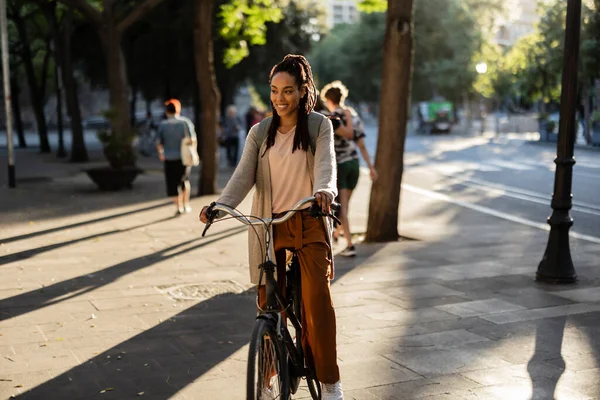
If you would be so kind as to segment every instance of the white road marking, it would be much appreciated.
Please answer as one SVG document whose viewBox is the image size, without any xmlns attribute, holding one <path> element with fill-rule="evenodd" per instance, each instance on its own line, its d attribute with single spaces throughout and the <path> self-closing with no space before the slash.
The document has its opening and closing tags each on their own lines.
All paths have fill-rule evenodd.
<svg viewBox="0 0 600 400">
<path fill-rule="evenodd" d="M 456 183 L 465 186 L 488 191 L 500 194 L 504 196 L 532 202 L 542 204 L 550 205 L 551 200 L 551 196 L 540 193 L 517 188 L 500 184 L 497 184 L 476 179 L 465 179 L 448 174 L 446 176 L 453 178 Z M 573 201 L 572 210 L 597 216 L 600 216 L 600 208 L 599 206 L 583 202 Z"/>
<path fill-rule="evenodd" d="M 488 160 L 483 163 L 486 164 L 490 164 L 502 167 L 503 168 L 523 171 L 528 170 L 532 170 L 533 168 L 520 162 L 513 162 L 498 160 Z"/>
<path fill-rule="evenodd" d="M 447 195 L 435 192 L 407 184 L 402 184 L 402 188 L 410 191 L 430 198 L 447 202 L 466 208 L 493 216 L 510 221 L 522 224 L 528 226 L 548 231 L 550 230 L 549 225 L 541 223 L 510 214 L 498 211 L 491 208 L 482 206 L 468 202 L 455 199 Z M 598 237 L 581 234 L 571 231 L 569 233 L 570 237 L 591 242 L 593 243 L 600 244 L 600 238 Z"/>
</svg>

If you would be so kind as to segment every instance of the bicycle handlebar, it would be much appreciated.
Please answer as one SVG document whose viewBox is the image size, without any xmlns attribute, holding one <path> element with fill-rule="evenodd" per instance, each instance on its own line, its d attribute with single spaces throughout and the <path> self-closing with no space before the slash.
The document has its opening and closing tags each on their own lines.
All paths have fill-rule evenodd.
<svg viewBox="0 0 600 400">
<path fill-rule="evenodd" d="M 268 225 L 272 224 L 274 225 L 282 223 L 290 219 L 296 212 L 301 210 L 303 206 L 313 202 L 310 212 L 313 217 L 326 216 L 331 218 L 341 225 L 341 223 L 338 218 L 331 213 L 324 213 L 319 209 L 314 209 L 316 201 L 315 197 L 311 196 L 300 200 L 284 215 L 278 218 L 262 218 L 246 216 L 233 208 L 223 204 L 214 202 L 210 204 L 207 210 L 208 221 L 202 234 L 203 238 L 207 231 L 217 217 L 219 211 L 225 212 L 246 225 Z M 331 203 L 331 210 L 339 211 L 340 207 L 339 203 Z"/>
</svg>

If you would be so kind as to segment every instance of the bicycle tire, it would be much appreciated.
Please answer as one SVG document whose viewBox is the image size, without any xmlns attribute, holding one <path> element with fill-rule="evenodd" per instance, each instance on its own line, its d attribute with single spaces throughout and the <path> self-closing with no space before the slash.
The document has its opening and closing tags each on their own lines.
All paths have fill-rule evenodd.
<svg viewBox="0 0 600 400">
<path fill-rule="evenodd" d="M 298 275 L 297 277 L 298 271 L 290 270 L 287 276 L 287 286 L 288 302 L 291 306 L 291 309 L 295 316 L 301 321 L 301 294 L 300 281 Z M 292 394 L 296 393 L 299 387 L 300 381 L 302 377 L 302 372 L 304 369 L 304 365 L 296 366 L 290 356 L 289 361 L 290 385 Z M 303 351 L 300 337 L 302 332 L 293 328 L 295 333 L 295 347 L 299 355 L 303 358 Z"/>
<path fill-rule="evenodd" d="M 307 386 L 313 400 L 321 400 L 322 396 L 322 391 L 320 382 L 315 377 L 310 376 L 312 377 L 307 376 L 306 379 Z"/>
<path fill-rule="evenodd" d="M 256 322 L 253 332 L 250 344 L 248 360 L 247 379 L 247 400 L 261 400 L 261 393 L 270 386 L 273 394 L 271 398 L 275 398 L 283 400 L 287 400 L 291 399 L 288 369 L 288 360 L 287 351 L 280 341 L 277 337 L 275 324 L 269 320 L 259 318 Z M 265 375 L 269 375 L 275 372 L 274 376 L 270 378 L 265 378 Z"/>
</svg>

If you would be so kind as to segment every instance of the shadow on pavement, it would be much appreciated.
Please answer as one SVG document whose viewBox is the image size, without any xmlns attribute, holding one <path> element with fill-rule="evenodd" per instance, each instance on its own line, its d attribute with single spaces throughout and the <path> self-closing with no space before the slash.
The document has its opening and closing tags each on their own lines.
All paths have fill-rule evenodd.
<svg viewBox="0 0 600 400">
<path fill-rule="evenodd" d="M 15 296 L 0 300 L 0 321 L 5 321 L 15 317 L 77 297 L 105 286 L 130 273 L 146 268 L 156 263 L 181 255 L 242 232 L 248 228 L 242 227 L 237 227 L 222 231 L 207 239 L 195 238 L 161 250 L 151 254 L 129 260 L 90 274 L 80 276 L 56 283 L 52 285 Z M 176 251 L 179 248 L 201 240 L 201 242 L 192 247 Z"/>
<path fill-rule="evenodd" d="M 33 257 L 48 251 L 54 250 L 59 248 L 88 240 L 94 239 L 118 233 L 122 233 L 164 222 L 177 218 L 177 216 L 173 216 L 154 221 L 123 229 L 118 229 L 71 240 L 40 247 L 19 252 L 0 257 L 0 265 L 2 265 L 13 262 Z M 55 228 L 58 229 L 69 229 L 64 227 L 62 228 Z M 111 216 L 110 218 L 115 218 L 115 216 Z M 80 224 L 72 224 L 76 226 Z M 94 221 L 90 223 L 97 222 L 98 221 Z M 134 211 L 139 212 L 140 210 Z"/>
<path fill-rule="evenodd" d="M 545 400 L 554 399 L 556 394 L 556 388 L 559 380 L 566 368 L 565 362 L 562 356 L 562 346 L 566 321 L 567 317 L 562 317 L 554 320 L 558 322 L 550 335 L 540 326 L 536 326 L 535 351 L 527 367 L 532 386 L 532 395 L 530 400 Z M 547 369 L 540 368 L 538 363 L 548 359 L 552 359 L 552 363 L 557 369 L 557 373 L 549 374 Z"/>
<path fill-rule="evenodd" d="M 231 360 L 229 365 L 222 368 L 218 365 L 244 346 L 250 338 L 255 312 L 254 289 L 241 294 L 220 295 L 199 303 L 152 328 L 96 356 L 90 360 L 16 397 L 26 399 L 85 399 L 99 397 L 110 399 L 125 399 L 143 395 L 142 398 L 168 399 L 203 375 L 209 373 L 216 378 L 229 377 L 232 371 L 238 371 L 238 385 L 245 385 L 244 372 L 246 363 L 242 361 Z M 113 388 L 100 395 L 100 390 Z M 204 398 L 198 396 L 189 398 Z"/>
<path fill-rule="evenodd" d="M 161 323 L 30 390 L 14 397 L 20 399 L 85 399 L 100 396 L 107 399 L 117 399 L 132 398 L 142 392 L 143 398 L 168 399 L 202 376 L 206 379 L 231 378 L 240 388 L 245 388 L 246 368 L 246 353 L 239 357 L 231 357 L 249 342 L 256 315 L 255 295 L 256 291 L 252 288 L 240 294 L 230 294 L 218 295 L 195 305 Z M 94 277 L 104 276 L 103 285 L 121 275 L 124 267 L 130 269 L 136 259 L 110 268 L 120 268 L 120 271 L 101 272 Z M 244 226 L 219 233 L 219 237 L 188 250 L 200 247 L 248 229 Z M 354 267 L 350 265 L 335 271 L 337 280 Z M 189 396 L 193 399 L 206 398 L 205 394 L 194 393 Z M 55 295 L 62 294 L 64 285 L 54 288 Z M 170 247 L 150 257 L 162 257 L 160 253 L 171 251 Z M 215 394 L 228 389 L 215 387 Z M 87 291 L 97 288 L 87 285 Z M 174 247 L 194 242 L 190 241 Z M 19 302 L 13 297 L 11 302 Z M 80 284 L 79 289 L 86 287 Z M 41 307 L 51 304 L 45 303 Z"/>
<path fill-rule="evenodd" d="M 0 243 L 8 243 L 16 241 L 23 240 L 42 235 L 53 233 L 60 231 L 67 230 L 91 224 L 107 221 L 113 219 L 132 215 L 138 213 L 156 209 L 172 204 L 172 200 L 158 204 L 134 210 L 85 221 L 39 231 L 21 235 L 10 237 L 0 239 Z"/>
</svg>

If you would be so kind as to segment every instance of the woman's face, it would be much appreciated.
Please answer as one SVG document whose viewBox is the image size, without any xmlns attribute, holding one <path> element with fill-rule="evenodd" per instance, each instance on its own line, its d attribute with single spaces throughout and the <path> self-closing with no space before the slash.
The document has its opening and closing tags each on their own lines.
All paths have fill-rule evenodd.
<svg viewBox="0 0 600 400">
<path fill-rule="evenodd" d="M 280 117 L 284 119 L 286 118 L 297 117 L 297 111 L 300 100 L 306 93 L 306 87 L 299 88 L 294 77 L 286 72 L 278 72 L 271 78 L 271 91 L 270 98 L 274 109 Z"/>
</svg>

